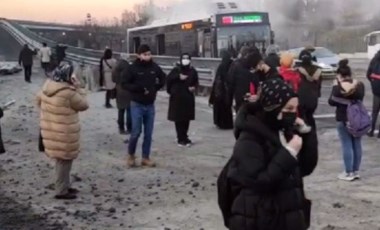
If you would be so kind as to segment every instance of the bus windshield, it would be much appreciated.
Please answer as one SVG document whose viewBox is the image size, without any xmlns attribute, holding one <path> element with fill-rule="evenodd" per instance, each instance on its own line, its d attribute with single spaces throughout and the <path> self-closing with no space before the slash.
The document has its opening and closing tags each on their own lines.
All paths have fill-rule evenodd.
<svg viewBox="0 0 380 230">
<path fill-rule="evenodd" d="M 241 25 L 243 26 L 224 27 L 220 27 L 217 29 L 218 55 L 223 50 L 232 50 L 237 53 L 243 45 L 254 45 L 261 50 L 265 49 L 265 44 L 269 41 L 270 37 L 270 25 L 257 25 L 253 26 Z"/>
</svg>

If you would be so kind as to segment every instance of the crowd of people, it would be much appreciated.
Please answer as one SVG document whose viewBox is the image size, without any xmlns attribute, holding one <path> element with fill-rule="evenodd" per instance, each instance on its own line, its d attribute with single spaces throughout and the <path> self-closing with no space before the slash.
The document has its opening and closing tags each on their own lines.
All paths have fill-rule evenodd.
<svg viewBox="0 0 380 230">
<path fill-rule="evenodd" d="M 221 52 L 222 60 L 217 70 L 210 96 L 209 103 L 213 110 L 214 124 L 221 129 L 233 129 L 236 140 L 232 155 L 223 169 L 218 179 L 218 202 L 221 209 L 226 227 L 231 230 L 266 229 L 276 230 L 282 229 L 303 230 L 310 227 L 311 203 L 306 197 L 303 185 L 303 177 L 310 175 L 314 170 L 318 162 L 318 148 L 317 127 L 314 116 L 321 95 L 322 71 L 315 63 L 311 48 L 304 49 L 297 58 L 302 62 L 295 66 L 294 56 L 289 53 L 278 54 L 276 47 L 268 47 L 265 59 L 256 47 L 243 47 L 235 60 L 229 52 Z M 105 108 L 112 108 L 111 100 L 116 99 L 118 114 L 117 126 L 120 134 L 129 135 L 126 165 L 130 167 L 137 167 L 136 148 L 141 135 L 144 130 L 141 166 L 148 167 L 156 167 L 156 162 L 150 157 L 155 117 L 155 104 L 157 92 L 165 87 L 169 97 L 168 120 L 174 122 L 178 146 L 189 147 L 193 144 L 188 135 L 190 122 L 195 119 L 195 95 L 199 84 L 197 70 L 191 65 L 192 59 L 190 54 L 182 53 L 177 64 L 167 76 L 159 65 L 153 61 L 150 47 L 142 44 L 138 49 L 136 61 L 130 63 L 128 55 L 122 55 L 119 60 L 114 59 L 112 49 L 106 49 L 100 61 L 100 84 L 106 92 L 105 99 Z M 80 145 L 80 127 L 78 113 L 89 108 L 85 92 L 75 75 L 73 66 L 62 57 L 53 70 L 47 74 L 48 78 L 37 96 L 38 105 L 40 109 L 40 149 L 56 161 L 56 199 L 75 199 L 79 191 L 70 187 L 70 172 L 73 160 L 78 157 Z M 370 63 L 367 74 L 374 96 L 373 103 L 372 120 L 362 102 L 365 95 L 364 83 L 354 78 L 347 59 L 340 61 L 329 99 L 329 104 L 336 108 L 337 129 L 342 148 L 344 167 L 344 172 L 338 175 L 339 180 L 350 181 L 360 179 L 360 169 L 362 154 L 362 137 L 366 134 L 372 138 L 375 132 L 377 117 L 380 110 L 380 51 Z M 25 46 L 20 54 L 20 64 L 24 65 L 26 82 L 30 82 L 32 60 L 36 52 Z M 44 70 L 48 73 L 51 52 L 45 43 L 40 53 Z M 1 139 L 0 127 L 0 154 L 5 152 Z M 233 108 L 237 115 L 233 120 Z M 0 118 L 4 115 L 0 107 Z"/>
</svg>

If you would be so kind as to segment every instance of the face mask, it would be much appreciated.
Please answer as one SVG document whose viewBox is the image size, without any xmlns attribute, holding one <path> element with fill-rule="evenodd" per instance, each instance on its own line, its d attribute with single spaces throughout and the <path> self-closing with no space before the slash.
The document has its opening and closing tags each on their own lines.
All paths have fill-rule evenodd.
<svg viewBox="0 0 380 230">
<path fill-rule="evenodd" d="M 187 66 L 190 65 L 191 61 L 188 59 L 183 59 L 181 62 L 181 63 L 183 66 Z"/>
<path fill-rule="evenodd" d="M 288 130 L 294 127 L 297 116 L 297 114 L 293 112 L 284 112 L 283 111 L 281 120 L 278 120 L 281 122 L 281 126 L 284 130 Z"/>
</svg>

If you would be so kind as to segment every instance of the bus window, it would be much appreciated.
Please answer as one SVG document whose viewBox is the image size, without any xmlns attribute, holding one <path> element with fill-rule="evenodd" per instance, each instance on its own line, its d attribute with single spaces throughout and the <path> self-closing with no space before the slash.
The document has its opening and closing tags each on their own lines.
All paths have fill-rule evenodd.
<svg viewBox="0 0 380 230">
<path fill-rule="evenodd" d="M 141 43 L 141 41 L 140 37 L 134 37 L 133 40 L 133 49 L 134 53 L 137 53 L 138 51 L 138 49 Z"/>
<path fill-rule="evenodd" d="M 377 40 L 377 36 L 379 35 L 374 34 L 370 36 L 369 37 L 368 44 L 369 46 L 373 46 L 377 44 L 378 43 Z"/>
<path fill-rule="evenodd" d="M 161 34 L 157 35 L 157 54 L 160 55 L 164 55 L 165 53 L 165 36 L 164 34 Z"/>
</svg>

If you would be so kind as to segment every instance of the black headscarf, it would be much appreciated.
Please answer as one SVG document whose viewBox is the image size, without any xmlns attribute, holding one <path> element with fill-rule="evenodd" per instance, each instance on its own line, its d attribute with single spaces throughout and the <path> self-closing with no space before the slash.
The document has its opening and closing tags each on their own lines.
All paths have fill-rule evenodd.
<svg viewBox="0 0 380 230">
<path fill-rule="evenodd" d="M 73 73 L 74 69 L 71 63 L 61 62 L 59 66 L 58 66 L 53 70 L 51 79 L 56 82 L 62 82 L 71 83 L 71 77 Z"/>
</svg>

